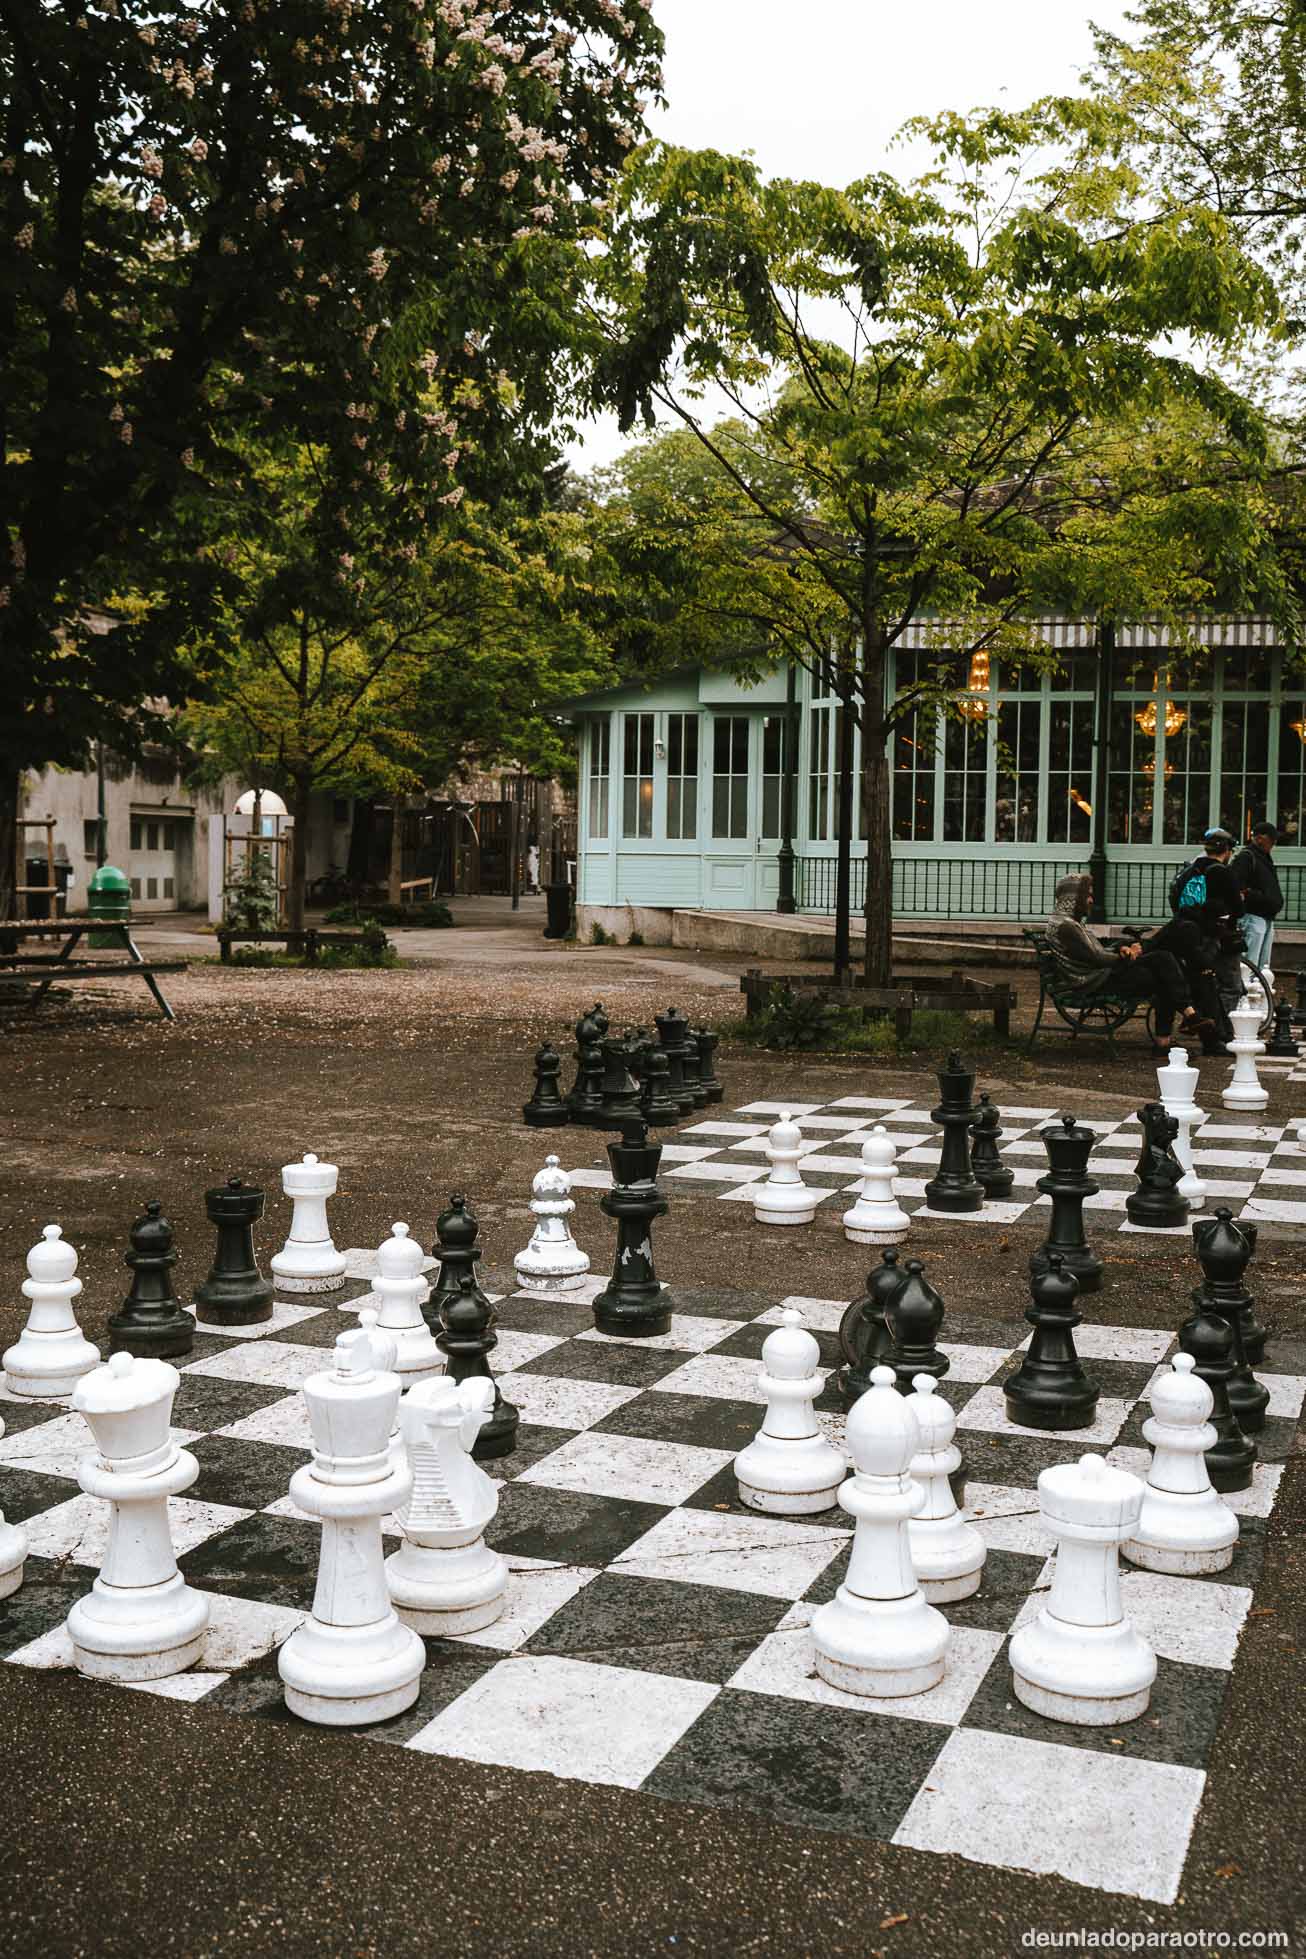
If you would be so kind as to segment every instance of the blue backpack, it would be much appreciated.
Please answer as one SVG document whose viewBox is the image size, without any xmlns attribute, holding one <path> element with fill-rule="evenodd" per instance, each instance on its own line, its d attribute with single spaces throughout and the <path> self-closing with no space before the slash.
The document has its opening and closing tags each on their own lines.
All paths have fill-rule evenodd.
<svg viewBox="0 0 1306 1959">
<path fill-rule="evenodd" d="M 1171 882 L 1169 893 L 1172 908 L 1176 911 L 1204 907 L 1207 902 L 1207 882 L 1204 870 L 1198 870 L 1191 864 L 1182 868 Z"/>
</svg>

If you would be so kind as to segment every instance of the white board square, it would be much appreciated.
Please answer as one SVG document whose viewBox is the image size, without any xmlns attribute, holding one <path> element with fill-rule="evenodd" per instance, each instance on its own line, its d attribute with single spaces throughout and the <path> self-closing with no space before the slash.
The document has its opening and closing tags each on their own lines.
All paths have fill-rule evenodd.
<svg viewBox="0 0 1306 1959">
<path fill-rule="evenodd" d="M 583 1430 L 602 1420 L 640 1392 L 636 1387 L 540 1374 L 507 1372 L 498 1376 L 501 1396 L 518 1408 L 522 1421 L 530 1425 L 575 1430 Z"/>
<path fill-rule="evenodd" d="M 579 1433 L 523 1472 L 517 1482 L 672 1506 L 681 1503 L 732 1461 L 734 1452 L 605 1433 Z"/>
<path fill-rule="evenodd" d="M 945 1677 L 936 1687 L 924 1693 L 902 1698 L 869 1700 L 831 1687 L 815 1670 L 810 1619 L 816 1607 L 800 1601 L 777 1630 L 767 1636 L 726 1684 L 730 1687 L 862 1713 L 868 1712 L 957 1726 L 1002 1644 L 1001 1633 L 953 1627 L 949 1642 Z"/>
<path fill-rule="evenodd" d="M 1047 1432 L 1013 1424 L 1007 1419 L 1002 1385 L 980 1386 L 958 1414 L 958 1427 L 1009 1436 L 1047 1439 Z M 1075 1448 L 1082 1451 L 1108 1445 L 1116 1439 L 1129 1413 L 1131 1404 L 1124 1400 L 1101 1396 L 1098 1401 L 1092 1425 L 1061 1437 L 1072 1442 Z"/>
<path fill-rule="evenodd" d="M 851 1532 L 833 1523 L 828 1527 L 761 1516 L 742 1517 L 710 1511 L 674 1509 L 608 1567 L 623 1575 L 673 1580 L 793 1600 L 800 1598 L 847 1542 Z M 844 1512 L 832 1508 L 831 1517 L 843 1518 Z"/>
<path fill-rule="evenodd" d="M 590 1343 L 627 1345 L 644 1350 L 672 1352 L 679 1351 L 688 1354 L 703 1352 L 719 1344 L 748 1322 L 672 1313 L 668 1333 L 652 1336 L 612 1335 L 595 1328 L 584 1329 L 576 1338 Z"/>
</svg>

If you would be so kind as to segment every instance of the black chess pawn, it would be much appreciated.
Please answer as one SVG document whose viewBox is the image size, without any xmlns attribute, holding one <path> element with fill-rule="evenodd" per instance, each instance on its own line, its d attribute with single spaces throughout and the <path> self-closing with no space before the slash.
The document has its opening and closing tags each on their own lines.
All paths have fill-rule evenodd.
<svg viewBox="0 0 1306 1959">
<path fill-rule="evenodd" d="M 574 1084 L 565 1099 L 569 1118 L 574 1124 L 589 1125 L 602 1109 L 602 1090 L 603 1059 L 600 1045 L 601 1035 L 597 1018 L 602 1012 L 601 1005 L 597 1004 L 579 1018 L 575 1027 L 577 1071 Z"/>
<path fill-rule="evenodd" d="M 1205 1451 L 1205 1461 L 1212 1485 L 1219 1492 L 1233 1492 L 1250 1487 L 1258 1454 L 1257 1444 L 1243 1433 L 1229 1403 L 1228 1385 L 1234 1373 L 1233 1333 L 1228 1321 L 1215 1313 L 1200 1313 L 1180 1327 L 1179 1346 L 1194 1358 L 1194 1374 L 1210 1388 L 1214 1400 L 1210 1421 L 1216 1432 L 1216 1441 Z"/>
<path fill-rule="evenodd" d="M 1242 1280 L 1255 1248 L 1255 1226 L 1247 1228 L 1234 1223 L 1229 1207 L 1218 1208 L 1213 1217 L 1196 1220 L 1192 1228 L 1194 1247 L 1203 1271 L 1203 1281 L 1193 1292 L 1194 1318 L 1212 1313 L 1226 1320 L 1231 1328 L 1233 1370 L 1227 1385 L 1228 1400 L 1243 1434 L 1257 1434 L 1264 1428 L 1270 1392 L 1257 1380 L 1247 1358 L 1244 1334 L 1244 1314 L 1251 1316 L 1252 1298 Z"/>
<path fill-rule="evenodd" d="M 679 1106 L 671 1096 L 669 1088 L 669 1064 L 666 1052 L 655 1042 L 647 1049 L 640 1093 L 640 1111 L 643 1121 L 651 1127 L 673 1126 L 679 1119 Z"/>
<path fill-rule="evenodd" d="M 629 1118 L 622 1122 L 621 1140 L 606 1145 L 613 1172 L 613 1188 L 600 1199 L 600 1208 L 618 1224 L 618 1242 L 611 1280 L 593 1302 L 594 1325 L 601 1331 L 625 1336 L 650 1337 L 670 1331 L 671 1298 L 658 1280 L 654 1266 L 651 1233 L 653 1219 L 666 1213 L 669 1203 L 655 1182 L 663 1146 L 649 1141 L 643 1121 Z"/>
<path fill-rule="evenodd" d="M 1079 1430 L 1093 1425 L 1099 1391 L 1087 1378 L 1074 1345 L 1073 1330 L 1083 1319 L 1077 1308 L 1078 1282 L 1058 1252 L 1052 1252 L 1046 1270 L 1031 1276 L 1031 1304 L 1024 1315 L 1034 1330 L 1028 1350 L 1018 1367 L 1003 1383 L 1007 1418 L 1021 1427 L 1052 1431 Z"/>
<path fill-rule="evenodd" d="M 177 1261 L 172 1225 L 163 1217 L 160 1202 L 149 1200 L 144 1215 L 133 1222 L 130 1234 L 132 1249 L 124 1258 L 133 1275 L 129 1292 L 119 1311 L 108 1321 L 109 1353 L 125 1351 L 139 1357 L 172 1359 L 192 1350 L 196 1323 L 174 1295 L 171 1273 Z"/>
<path fill-rule="evenodd" d="M 560 1091 L 561 1056 L 552 1044 L 547 1042 L 537 1050 L 535 1057 L 535 1085 L 532 1097 L 523 1107 L 523 1117 L 530 1127 L 564 1126 L 571 1118 Z"/>
<path fill-rule="evenodd" d="M 477 1281 L 475 1267 L 481 1256 L 478 1223 L 461 1194 L 456 1194 L 436 1222 L 436 1242 L 432 1249 L 440 1264 L 435 1283 L 421 1313 L 448 1361 L 448 1376 L 457 1383 L 472 1376 L 492 1380 L 495 1399 L 489 1418 L 478 1431 L 471 1453 L 478 1460 L 493 1460 L 510 1453 L 515 1446 L 519 1416 L 516 1408 L 502 1397 L 487 1360 L 497 1343 L 493 1307 Z"/>
<path fill-rule="evenodd" d="M 1143 1141 L 1135 1173 L 1139 1185 L 1126 1196 L 1125 1207 L 1129 1220 L 1137 1226 L 1152 1229 L 1165 1229 L 1181 1226 L 1188 1221 L 1189 1205 L 1177 1189 L 1184 1172 L 1173 1147 L 1180 1126 L 1160 1102 L 1148 1102 L 1136 1112 L 1143 1129 Z"/>
<path fill-rule="evenodd" d="M 721 1103 L 723 1096 L 723 1085 L 715 1072 L 715 1056 L 720 1037 L 711 1029 L 699 1029 L 693 1036 L 697 1043 L 699 1056 L 700 1082 L 708 1104 Z"/>
<path fill-rule="evenodd" d="M 253 1227 L 264 1214 L 265 1195 L 262 1189 L 246 1185 L 238 1178 L 231 1178 L 226 1185 L 205 1191 L 206 1216 L 217 1227 L 218 1239 L 214 1262 L 206 1279 L 195 1293 L 197 1317 L 214 1325 L 239 1325 L 260 1323 L 273 1317 L 274 1287 L 259 1271 L 253 1244 Z"/>
<path fill-rule="evenodd" d="M 601 1114 L 596 1125 L 606 1128 L 619 1128 L 624 1120 L 640 1116 L 639 1087 L 630 1070 L 631 1051 L 626 1038 L 608 1036 L 601 1042 L 601 1052 L 604 1065 Z"/>
<path fill-rule="evenodd" d="M 696 1032 L 686 1027 L 682 1052 L 682 1072 L 686 1089 L 691 1096 L 694 1109 L 701 1109 L 706 1106 L 708 1098 L 701 1077 L 700 1052 Z"/>
<path fill-rule="evenodd" d="M 1276 1004 L 1273 1036 L 1265 1051 L 1268 1057 L 1297 1058 L 1300 1051 L 1298 1044 L 1293 1037 L 1293 1011 L 1290 1003 L 1281 997 Z"/>
<path fill-rule="evenodd" d="M 980 1093 L 976 1112 L 970 1126 L 972 1175 L 981 1186 L 986 1199 L 999 1200 L 1009 1197 L 1014 1183 L 1014 1172 L 1002 1162 L 998 1145 L 1003 1134 L 1000 1124 L 1000 1111 L 992 1104 L 988 1091 Z"/>
<path fill-rule="evenodd" d="M 902 1393 L 910 1393 L 915 1374 L 926 1373 L 941 1378 L 949 1370 L 950 1362 L 938 1349 L 936 1343 L 945 1312 L 943 1299 L 924 1277 L 924 1269 L 920 1260 L 910 1260 L 907 1265 L 905 1282 L 893 1291 L 886 1303 L 885 1314 L 892 1337 L 892 1347 L 885 1361 L 897 1375 L 897 1386 Z"/>
<path fill-rule="evenodd" d="M 865 1292 L 849 1304 L 840 1323 L 839 1341 L 846 1365 L 838 1371 L 837 1385 L 847 1408 L 870 1388 L 872 1368 L 890 1362 L 894 1342 L 886 1316 L 887 1304 L 907 1282 L 907 1273 L 899 1265 L 899 1251 L 891 1246 L 883 1251 L 881 1263 L 869 1272 Z"/>
<path fill-rule="evenodd" d="M 1060 1256 L 1064 1268 L 1075 1275 L 1080 1296 L 1101 1290 L 1104 1262 L 1087 1244 L 1084 1228 L 1084 1199 L 1098 1193 L 1100 1186 L 1087 1174 L 1087 1161 L 1099 1138 L 1096 1132 L 1080 1125 L 1067 1113 L 1039 1133 L 1050 1163 L 1048 1170 L 1035 1187 L 1051 1201 L 1049 1229 L 1043 1244 L 1031 1256 L 1029 1263 L 1031 1276 L 1050 1270 L 1052 1254 Z"/>
<path fill-rule="evenodd" d="M 670 1093 L 677 1102 L 682 1115 L 689 1115 L 695 1106 L 693 1090 L 687 1084 L 685 1072 L 685 1048 L 688 1025 L 687 1017 L 675 1007 L 655 1016 L 660 1042 L 667 1054 L 670 1066 Z"/>
<path fill-rule="evenodd" d="M 964 1066 L 956 1052 L 950 1054 L 945 1068 L 938 1073 L 940 1104 L 931 1113 L 931 1120 L 944 1129 L 938 1171 L 925 1186 L 926 1205 L 935 1212 L 968 1213 L 981 1209 L 985 1192 L 971 1171 L 970 1128 L 976 1112 L 971 1099 L 976 1074 Z"/>
</svg>

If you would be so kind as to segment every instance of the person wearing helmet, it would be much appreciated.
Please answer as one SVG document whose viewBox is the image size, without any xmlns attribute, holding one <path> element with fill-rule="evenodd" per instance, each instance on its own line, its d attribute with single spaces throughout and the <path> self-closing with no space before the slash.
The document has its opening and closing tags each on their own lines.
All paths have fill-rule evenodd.
<svg viewBox="0 0 1306 1959">
<path fill-rule="evenodd" d="M 1248 958 L 1259 967 L 1267 966 L 1271 957 L 1275 920 L 1283 908 L 1284 899 L 1277 871 L 1271 858 L 1278 834 L 1273 824 L 1263 820 L 1253 826 L 1250 839 L 1237 853 L 1231 864 L 1231 870 L 1240 887 L 1244 908 L 1240 921 L 1241 936 Z"/>
<path fill-rule="evenodd" d="M 1199 968 L 1213 973 L 1221 1012 L 1220 1038 L 1227 1042 L 1233 1028 L 1226 1018 L 1241 996 L 1241 962 L 1243 947 L 1239 924 L 1244 909 L 1241 885 L 1230 864 L 1236 841 L 1228 830 L 1216 825 L 1204 834 L 1202 851 L 1176 875 L 1169 890 L 1175 917 L 1150 942 L 1168 945 L 1192 973 Z"/>
</svg>

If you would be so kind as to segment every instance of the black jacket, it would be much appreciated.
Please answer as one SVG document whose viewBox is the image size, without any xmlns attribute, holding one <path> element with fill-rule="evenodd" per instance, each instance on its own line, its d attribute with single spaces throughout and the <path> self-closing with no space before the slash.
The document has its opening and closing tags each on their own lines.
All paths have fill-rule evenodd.
<svg viewBox="0 0 1306 1959">
<path fill-rule="evenodd" d="M 1234 874 L 1231 862 L 1226 864 L 1202 852 L 1188 868 L 1190 873 L 1204 872 L 1208 897 L 1204 906 L 1182 908 L 1177 916 L 1193 918 L 1207 935 L 1217 936 L 1221 919 L 1238 919 L 1244 909 L 1240 881 Z"/>
<path fill-rule="evenodd" d="M 1284 900 L 1278 876 L 1271 855 L 1252 840 L 1235 855 L 1230 866 L 1243 893 L 1243 910 L 1268 920 L 1274 919 L 1282 911 Z"/>
</svg>

